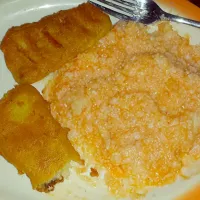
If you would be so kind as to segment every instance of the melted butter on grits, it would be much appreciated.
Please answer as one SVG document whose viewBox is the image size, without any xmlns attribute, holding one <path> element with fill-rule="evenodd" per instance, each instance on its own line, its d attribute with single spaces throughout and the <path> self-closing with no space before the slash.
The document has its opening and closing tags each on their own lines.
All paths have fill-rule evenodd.
<svg viewBox="0 0 200 200">
<path fill-rule="evenodd" d="M 119 22 L 107 36 L 100 40 L 98 44 L 87 52 L 79 55 L 76 59 L 57 72 L 44 90 L 44 96 L 51 104 L 51 111 L 54 117 L 60 122 L 62 126 L 71 129 L 68 137 L 85 162 L 86 166 L 93 166 L 99 173 L 104 172 L 104 180 L 110 191 L 116 196 L 133 198 L 138 195 L 142 195 L 147 192 L 146 188 L 160 186 L 174 182 L 178 176 L 189 177 L 199 172 L 199 170 L 190 171 L 190 167 L 200 156 L 200 46 L 191 46 L 188 39 L 178 35 L 167 22 L 158 25 L 158 30 L 152 33 L 148 33 L 148 27 L 130 22 Z"/>
</svg>

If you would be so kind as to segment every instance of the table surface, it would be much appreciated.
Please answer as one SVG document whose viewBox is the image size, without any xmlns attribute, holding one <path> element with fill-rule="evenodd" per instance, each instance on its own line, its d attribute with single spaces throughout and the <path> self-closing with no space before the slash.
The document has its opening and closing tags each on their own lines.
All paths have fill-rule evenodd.
<svg viewBox="0 0 200 200">
<path fill-rule="evenodd" d="M 190 0 L 190 2 L 191 2 L 199 7 L 200 7 L 200 0 Z"/>
<path fill-rule="evenodd" d="M 200 21 L 200 8 L 196 5 L 199 5 L 200 7 L 200 0 L 168 0 L 154 0 L 158 3 L 159 5 L 159 3 L 176 9 L 179 14 L 180 12 L 182 16 L 192 19 Z"/>
</svg>

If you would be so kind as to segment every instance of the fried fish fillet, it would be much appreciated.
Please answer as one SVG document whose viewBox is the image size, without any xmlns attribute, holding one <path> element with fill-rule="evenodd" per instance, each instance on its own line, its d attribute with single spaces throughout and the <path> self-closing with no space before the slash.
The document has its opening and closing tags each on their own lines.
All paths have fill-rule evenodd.
<svg viewBox="0 0 200 200">
<path fill-rule="evenodd" d="M 67 62 L 76 57 L 79 53 L 83 52 L 94 44 L 110 30 L 112 25 L 109 16 L 105 14 L 100 10 L 94 6 L 88 3 L 84 3 L 76 8 L 61 11 L 43 18 L 38 22 L 26 24 L 16 27 L 10 28 L 6 34 L 1 44 L 1 49 L 4 54 L 6 63 L 14 78 L 19 84 L 28 83 L 33 83 L 40 80 L 52 72 L 53 72 L 61 67 Z"/>
<path fill-rule="evenodd" d="M 35 88 L 29 85 L 16 86 L 16 87 L 10 91 L 1 99 L 0 104 L 1 115 L 0 122 L 0 153 L 5 159 L 16 167 L 20 174 L 25 174 L 29 177 L 34 189 L 47 192 L 53 189 L 53 185 L 57 182 L 62 181 L 62 170 L 69 164 L 71 160 L 79 161 L 79 157 L 76 151 L 74 150 L 67 137 L 68 129 L 63 129 L 53 118 L 50 113 L 49 107 L 47 103 Z"/>
</svg>

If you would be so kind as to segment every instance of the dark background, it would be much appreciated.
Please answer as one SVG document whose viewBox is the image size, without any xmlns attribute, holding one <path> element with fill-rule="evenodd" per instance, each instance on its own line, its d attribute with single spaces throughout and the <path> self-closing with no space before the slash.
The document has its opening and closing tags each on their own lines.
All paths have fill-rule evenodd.
<svg viewBox="0 0 200 200">
<path fill-rule="evenodd" d="M 200 0 L 191 0 L 189 1 L 200 7 Z"/>
</svg>

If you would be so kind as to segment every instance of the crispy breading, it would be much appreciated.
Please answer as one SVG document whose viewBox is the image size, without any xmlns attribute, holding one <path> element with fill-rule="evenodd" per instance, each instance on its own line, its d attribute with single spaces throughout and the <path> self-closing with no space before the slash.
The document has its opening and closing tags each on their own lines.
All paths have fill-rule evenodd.
<svg viewBox="0 0 200 200">
<path fill-rule="evenodd" d="M 72 160 L 79 161 L 79 156 L 70 143 L 67 137 L 68 129 L 63 129 L 53 118 L 50 113 L 49 105 L 35 88 L 29 85 L 19 85 L 10 91 L 1 99 L 0 104 L 1 115 L 0 122 L 0 153 L 5 159 L 16 167 L 20 174 L 25 174 L 30 178 L 33 188 L 42 191 L 48 191 L 48 183 L 50 184 L 58 182 L 60 178 L 59 173 Z M 57 177 L 58 181 L 55 181 Z"/>
<path fill-rule="evenodd" d="M 83 52 L 93 45 L 110 30 L 112 25 L 109 16 L 105 14 L 99 9 L 88 3 L 84 3 L 76 8 L 61 11 L 43 18 L 38 22 L 26 24 L 16 27 L 10 28 L 6 34 L 1 44 L 1 48 L 4 53 L 6 63 L 14 78 L 19 83 L 33 83 L 40 80 L 52 72 L 62 67 L 67 62 L 76 57 L 79 53 Z"/>
</svg>

